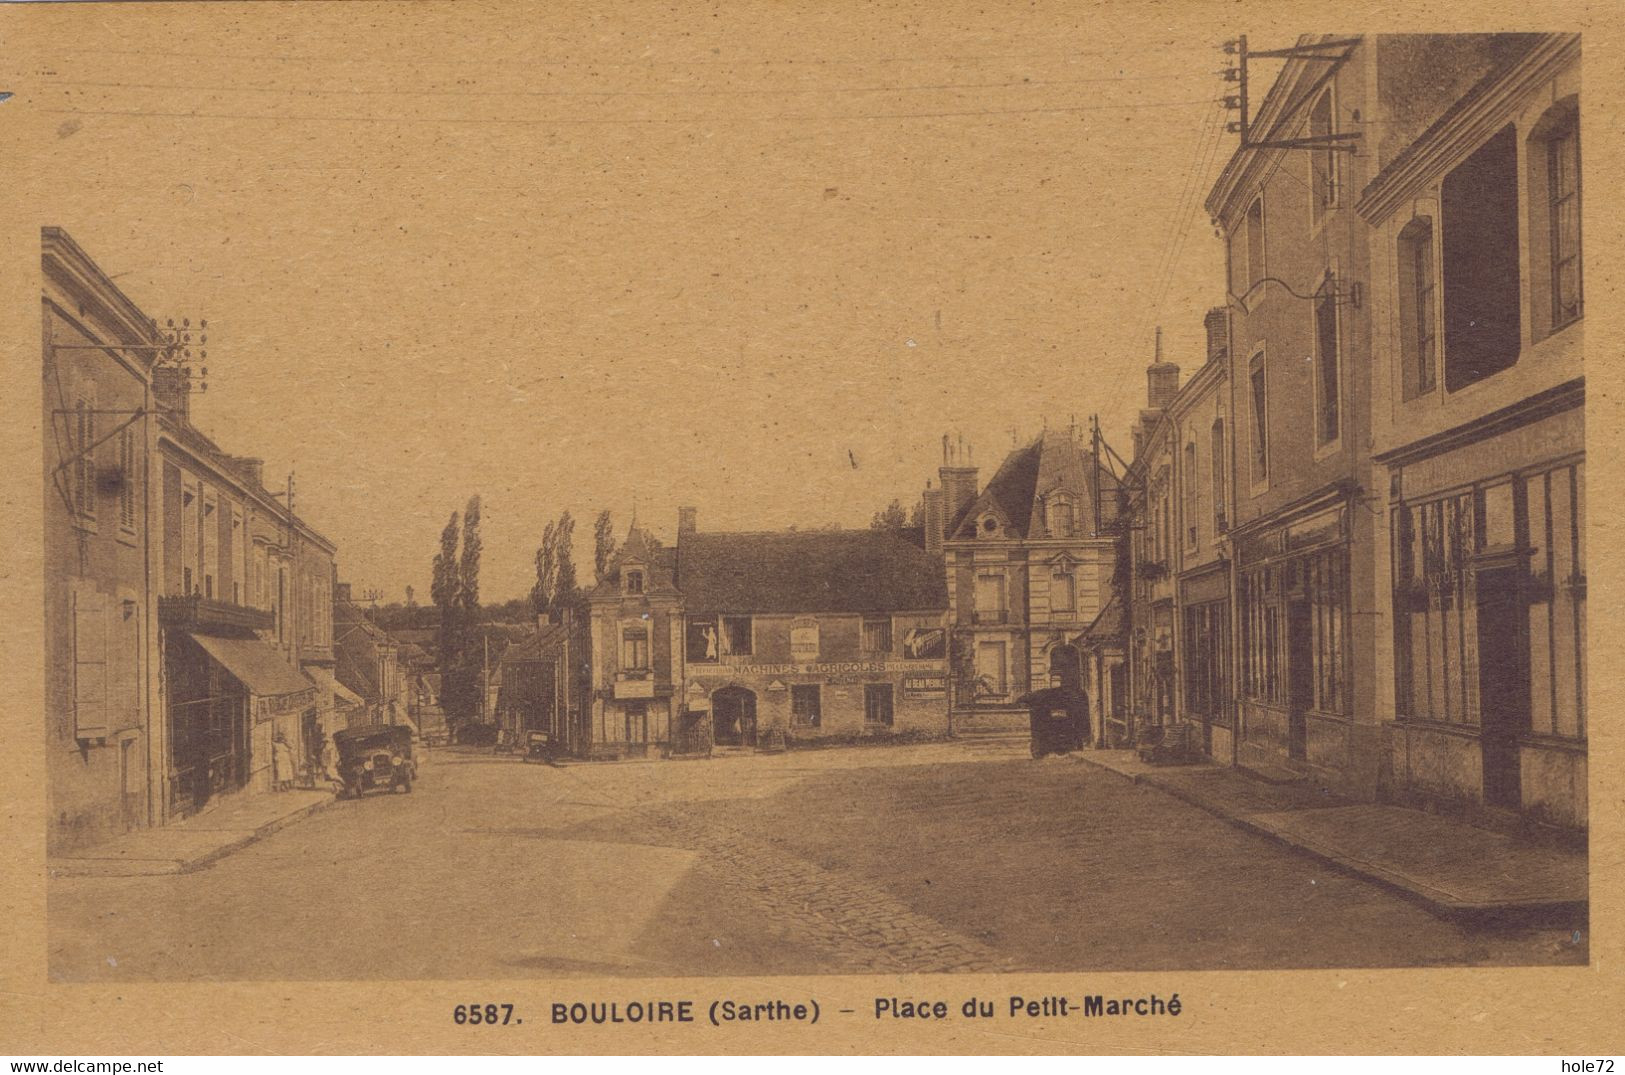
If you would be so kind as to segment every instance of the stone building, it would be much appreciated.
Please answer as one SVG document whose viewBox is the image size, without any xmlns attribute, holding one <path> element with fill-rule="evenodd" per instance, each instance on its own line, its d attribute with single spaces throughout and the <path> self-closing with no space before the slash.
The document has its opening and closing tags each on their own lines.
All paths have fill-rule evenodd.
<svg viewBox="0 0 1625 1075">
<path fill-rule="evenodd" d="M 1380 136 L 1369 154 L 1376 172 L 1353 205 L 1369 228 L 1373 321 L 1371 435 L 1380 474 L 1372 489 L 1385 557 L 1374 600 L 1391 621 L 1380 640 L 1391 671 L 1379 690 L 1391 791 L 1397 798 L 1512 812 L 1573 829 L 1587 824 L 1584 302 L 1581 257 L 1580 38 L 1573 34 L 1378 37 L 1374 111 Z"/>
<path fill-rule="evenodd" d="M 1077 684 L 1083 679 L 1081 635 L 1099 616 L 1108 601 L 1116 551 L 1109 527 L 1116 513 L 1117 483 L 1089 447 L 1070 430 L 1051 430 L 1008 455 L 985 488 L 978 490 L 978 468 L 946 441 L 940 489 L 926 489 L 926 548 L 937 548 L 936 529 L 940 520 L 953 675 L 949 699 L 955 731 L 1026 725 L 1026 710 L 1015 703 L 1024 693 L 1049 686 L 1052 677 Z"/>
<path fill-rule="evenodd" d="M 49 797 L 48 848 L 54 852 L 105 839 L 129 829 L 161 822 L 161 743 L 152 735 L 158 685 L 151 658 L 158 628 L 149 579 L 160 552 L 148 543 L 155 503 L 149 492 L 149 462 L 156 432 L 150 384 L 158 339 L 150 318 L 126 297 L 65 231 L 50 226 L 42 231 L 42 255 L 44 491 L 45 755 Z"/>
<path fill-rule="evenodd" d="M 681 698 L 683 633 L 681 597 L 675 582 L 675 550 L 658 546 L 634 521 L 627 537 L 595 587 L 589 592 L 592 697 L 588 720 L 577 740 L 577 753 L 602 757 L 641 756 L 669 742 L 683 703 Z"/>
</svg>

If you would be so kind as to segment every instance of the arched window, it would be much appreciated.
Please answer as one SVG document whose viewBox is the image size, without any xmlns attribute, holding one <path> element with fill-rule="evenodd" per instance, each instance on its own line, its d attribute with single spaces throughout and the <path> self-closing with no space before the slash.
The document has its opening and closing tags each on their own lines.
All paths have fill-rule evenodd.
<svg viewBox="0 0 1625 1075">
<path fill-rule="evenodd" d="M 1437 382 L 1437 319 L 1435 247 L 1431 217 L 1419 216 L 1410 221 L 1400 233 L 1397 247 L 1401 341 L 1400 354 L 1402 363 L 1401 380 L 1403 398 L 1408 400 L 1433 391 Z"/>
</svg>

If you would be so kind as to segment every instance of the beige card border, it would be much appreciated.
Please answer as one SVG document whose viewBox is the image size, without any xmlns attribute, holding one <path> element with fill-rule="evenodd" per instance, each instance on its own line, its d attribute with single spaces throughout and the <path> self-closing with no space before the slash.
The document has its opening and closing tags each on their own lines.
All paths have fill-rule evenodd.
<svg viewBox="0 0 1625 1075">
<path fill-rule="evenodd" d="M 0 321 L 11 398 L 3 427 L 5 508 L 10 541 L 2 575 L 6 614 L 0 665 L 0 819 L 6 866 L 0 885 L 0 1050 L 58 1056 L 217 1053 L 899 1052 L 1276 1053 L 1353 1052 L 1606 1054 L 1625 1041 L 1621 983 L 1622 782 L 1625 766 L 1614 701 L 1625 682 L 1611 667 L 1609 641 L 1620 636 L 1620 542 L 1606 491 L 1621 479 L 1618 397 L 1622 371 L 1609 342 L 1621 338 L 1619 253 L 1625 225 L 1610 179 L 1625 173 L 1619 134 L 1625 123 L 1625 20 L 1614 5 L 1527 0 L 1454 5 L 1303 2 L 1055 4 L 1057 11 L 1098 10 L 1105 20 L 1220 21 L 1231 27 L 1296 26 L 1342 31 L 1578 30 L 1584 33 L 1586 173 L 1593 196 L 1586 208 L 1588 318 L 1592 349 L 1588 406 L 1592 571 L 1590 625 L 1594 724 L 1590 743 L 1592 903 L 1591 965 L 1577 968 L 1032 974 L 911 977 L 425 982 L 324 982 L 65 986 L 46 979 L 42 710 L 41 451 L 38 385 L 40 219 L 29 210 L 34 184 L 75 181 L 31 169 L 50 127 L 14 102 L 0 104 L 0 138 L 6 177 L 0 188 Z M 866 1011 L 877 994 L 961 1000 L 1049 992 L 1181 996 L 1180 1017 L 907 1025 L 832 1014 L 841 1006 Z M 820 1024 L 717 1029 L 709 1025 L 568 1029 L 548 1024 L 545 1007 L 556 999 L 631 1000 L 653 997 L 760 999 L 817 999 L 826 1013 Z M 0 9 L 0 67 L 11 68 L 49 54 L 49 43 L 31 38 L 29 9 Z M 453 1005 L 475 1001 L 514 1001 L 527 1019 L 519 1028 L 466 1028 L 452 1024 Z M 950 20 L 961 1 L 893 5 L 901 18 Z M 458 7 L 470 19 L 525 17 L 518 4 L 467 3 Z M 607 0 L 590 9 L 600 18 L 649 8 Z M 735 14 L 773 8 L 773 0 L 747 0 L 730 8 Z M 838 11 L 858 0 L 829 0 L 817 7 Z M 387 14 L 409 18 L 415 4 L 402 3 Z M 83 5 L 74 17 L 97 18 L 96 6 Z M 355 5 L 358 24 L 374 5 Z"/>
</svg>

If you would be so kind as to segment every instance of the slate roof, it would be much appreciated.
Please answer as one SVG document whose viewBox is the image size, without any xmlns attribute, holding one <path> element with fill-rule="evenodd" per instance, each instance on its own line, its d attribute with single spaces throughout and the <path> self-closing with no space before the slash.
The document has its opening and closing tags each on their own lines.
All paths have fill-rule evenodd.
<svg viewBox="0 0 1625 1075">
<path fill-rule="evenodd" d="M 1034 504 L 1050 492 L 1061 489 L 1075 494 L 1079 521 L 1092 521 L 1094 494 L 1089 475 L 1094 463 L 1091 453 L 1064 431 L 1046 431 L 1041 437 L 1009 454 L 981 492 L 950 526 L 950 538 L 959 539 L 975 537 L 977 521 L 990 510 L 1003 517 L 1012 536 L 1023 539 L 1044 536 Z M 1100 474 L 1103 518 L 1111 513 L 1115 500 L 1116 481 L 1107 473 Z"/>
<path fill-rule="evenodd" d="M 512 644 L 505 649 L 501 659 L 502 663 L 547 659 L 569 637 L 570 629 L 566 624 L 550 624 L 522 640 Z"/>
<path fill-rule="evenodd" d="M 946 609 L 947 599 L 943 565 L 905 532 L 886 530 L 835 530 L 823 531 L 692 533 L 682 535 L 677 550 L 677 583 L 689 612 L 750 613 L 882 612 Z"/>
<path fill-rule="evenodd" d="M 677 592 L 673 579 L 676 555 L 675 550 L 656 544 L 634 521 L 629 528 L 628 535 L 607 566 L 604 576 L 589 592 L 592 597 L 613 597 L 622 593 L 621 574 L 623 563 L 636 562 L 645 565 L 644 596 L 671 596 Z"/>
</svg>

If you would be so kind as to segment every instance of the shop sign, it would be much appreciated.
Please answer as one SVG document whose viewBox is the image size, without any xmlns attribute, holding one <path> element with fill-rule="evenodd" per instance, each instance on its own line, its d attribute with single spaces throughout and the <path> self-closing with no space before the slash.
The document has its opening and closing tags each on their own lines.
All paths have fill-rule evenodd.
<svg viewBox="0 0 1625 1075">
<path fill-rule="evenodd" d="M 252 711 L 256 722 L 265 722 L 277 716 L 304 709 L 316 704 L 318 700 L 318 692 L 313 688 L 275 696 L 252 696 Z"/>
<path fill-rule="evenodd" d="M 614 698 L 619 699 L 652 699 L 655 695 L 655 681 L 651 678 L 631 680 L 617 680 L 614 686 Z"/>
<path fill-rule="evenodd" d="M 910 627 L 903 635 L 903 651 L 906 658 L 913 660 L 939 660 L 945 658 L 947 633 L 944 627 Z"/>
<path fill-rule="evenodd" d="M 1285 535 L 1285 544 L 1287 551 L 1295 551 L 1320 545 L 1336 543 L 1342 540 L 1343 509 L 1339 507 L 1328 510 L 1288 526 Z"/>
<path fill-rule="evenodd" d="M 905 696 L 917 698 L 946 698 L 946 673 L 929 673 L 905 676 L 903 687 Z"/>
<path fill-rule="evenodd" d="M 927 662 L 911 661 L 860 660 L 852 661 L 769 663 L 765 662 L 727 661 L 721 668 L 728 673 L 739 675 L 801 675 L 810 676 L 875 675 L 929 670 L 929 665 L 922 667 Z"/>
<path fill-rule="evenodd" d="M 819 653 L 819 627 L 817 621 L 812 619 L 800 619 L 793 621 L 790 632 L 790 648 L 792 658 L 803 661 L 815 661 Z"/>
</svg>

